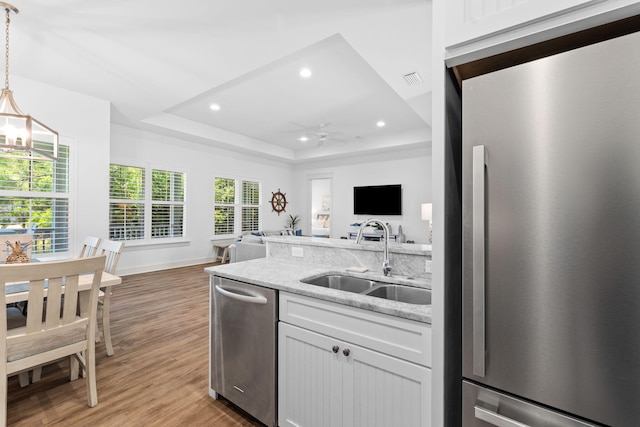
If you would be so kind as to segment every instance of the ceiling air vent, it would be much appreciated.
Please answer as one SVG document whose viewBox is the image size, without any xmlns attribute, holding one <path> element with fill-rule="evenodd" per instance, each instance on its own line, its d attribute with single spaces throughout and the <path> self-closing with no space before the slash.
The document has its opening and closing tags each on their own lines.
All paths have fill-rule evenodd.
<svg viewBox="0 0 640 427">
<path fill-rule="evenodd" d="M 404 78 L 410 86 L 422 84 L 423 81 L 421 77 L 418 72 L 413 72 L 403 75 Z"/>
</svg>

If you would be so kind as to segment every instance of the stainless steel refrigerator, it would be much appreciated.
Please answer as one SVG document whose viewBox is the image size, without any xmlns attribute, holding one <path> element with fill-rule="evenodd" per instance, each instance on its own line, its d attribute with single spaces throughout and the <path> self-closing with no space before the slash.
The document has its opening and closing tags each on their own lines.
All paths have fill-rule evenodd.
<svg viewBox="0 0 640 427">
<path fill-rule="evenodd" d="M 462 88 L 463 164 L 463 426 L 576 426 L 591 425 L 640 426 L 640 35 L 636 33 L 466 80 Z"/>
</svg>

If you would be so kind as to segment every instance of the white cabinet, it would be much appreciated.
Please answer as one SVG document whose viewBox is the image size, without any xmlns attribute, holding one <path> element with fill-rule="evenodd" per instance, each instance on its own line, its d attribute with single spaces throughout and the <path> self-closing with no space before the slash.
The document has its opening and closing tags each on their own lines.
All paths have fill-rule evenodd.
<svg viewBox="0 0 640 427">
<path fill-rule="evenodd" d="M 342 361 L 339 353 L 333 353 L 332 347 L 338 343 L 331 338 L 283 323 L 279 322 L 278 340 L 279 346 L 278 363 L 279 367 L 278 392 L 278 418 L 280 427 L 315 426 L 341 426 L 342 388 Z"/>
<path fill-rule="evenodd" d="M 447 50 L 447 64 L 452 66 L 489 56 L 557 37 L 637 14 L 640 8 L 637 1 L 628 0 L 451 0 L 445 0 L 445 46 Z"/>
<path fill-rule="evenodd" d="M 430 426 L 431 373 L 426 364 L 430 357 L 430 346 L 420 342 L 431 338 L 429 325 L 409 321 L 327 302 L 281 292 L 279 332 L 278 414 L 280 427 L 345 426 Z M 388 320 L 391 324 L 390 328 L 398 331 L 395 337 L 388 335 L 389 330 L 376 331 L 376 326 Z M 334 329 L 343 331 L 330 335 L 307 329 L 314 325 L 326 332 Z M 409 355 L 414 361 L 404 360 L 399 354 Z M 299 316 L 301 308 L 305 308 L 303 316 Z M 403 342 L 407 347 L 400 346 L 397 342 Z M 406 330 L 404 335 L 398 328 Z"/>
</svg>

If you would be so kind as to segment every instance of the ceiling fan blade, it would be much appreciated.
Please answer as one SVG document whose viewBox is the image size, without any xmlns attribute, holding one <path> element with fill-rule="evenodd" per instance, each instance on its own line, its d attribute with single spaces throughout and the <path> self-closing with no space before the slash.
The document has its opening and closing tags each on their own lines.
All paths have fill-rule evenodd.
<svg viewBox="0 0 640 427">
<path fill-rule="evenodd" d="M 296 122 L 289 122 L 289 124 L 293 125 L 293 126 L 298 128 L 298 130 L 294 130 L 290 132 L 298 132 L 300 131 L 312 133 L 318 132 L 328 127 L 333 123 L 329 122 L 324 122 L 317 125 L 307 126 L 303 124 Z"/>
<path fill-rule="evenodd" d="M 347 143 L 350 141 L 348 140 L 339 138 L 329 137 L 325 139 L 342 143 Z"/>
</svg>

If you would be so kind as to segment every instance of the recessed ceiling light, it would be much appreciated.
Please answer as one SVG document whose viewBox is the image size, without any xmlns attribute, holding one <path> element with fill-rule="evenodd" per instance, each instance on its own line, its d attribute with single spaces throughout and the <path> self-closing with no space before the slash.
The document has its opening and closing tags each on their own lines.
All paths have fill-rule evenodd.
<svg viewBox="0 0 640 427">
<path fill-rule="evenodd" d="M 304 142 L 308 141 L 308 138 L 305 136 L 301 137 L 298 140 L 302 142 Z"/>
<path fill-rule="evenodd" d="M 215 111 L 219 111 L 221 107 L 217 104 L 211 104 L 210 107 L 211 110 Z"/>
<path fill-rule="evenodd" d="M 378 121 L 376 124 L 377 127 L 383 127 L 387 124 L 383 121 Z"/>
<path fill-rule="evenodd" d="M 311 70 L 307 68 L 302 68 L 299 73 L 301 77 L 306 78 L 310 77 L 312 74 Z"/>
</svg>

